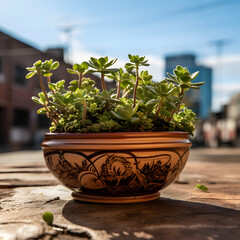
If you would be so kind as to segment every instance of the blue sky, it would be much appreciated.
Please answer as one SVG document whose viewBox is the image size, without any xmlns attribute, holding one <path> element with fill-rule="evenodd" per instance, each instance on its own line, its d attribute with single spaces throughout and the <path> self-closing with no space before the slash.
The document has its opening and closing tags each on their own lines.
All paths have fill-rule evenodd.
<svg viewBox="0 0 240 240">
<path fill-rule="evenodd" d="M 0 27 L 33 45 L 43 50 L 50 46 L 63 45 L 66 38 L 63 33 L 62 29 L 65 24 L 74 26 L 70 43 L 72 60 L 77 61 L 85 60 L 90 56 L 103 56 L 118 57 L 120 63 L 127 60 L 127 53 L 145 55 L 149 58 L 152 66 L 149 70 L 157 79 L 163 77 L 164 65 L 164 57 L 169 54 L 186 53 L 195 53 L 200 63 L 213 67 L 214 71 L 214 92 L 213 107 L 216 111 L 221 104 L 228 100 L 233 93 L 240 92 L 240 33 L 239 29 L 240 23 L 240 0 L 170 0 L 166 1 L 158 0 L 117 0 L 113 1 L 107 0 L 90 0 L 86 1 L 78 0 L 50 0 L 35 1 L 23 0 L 19 1 L 15 0 L 0 0 Z M 216 47 L 213 42 L 219 39 L 225 39 L 227 43 L 223 46 L 220 62 L 216 57 Z"/>
</svg>

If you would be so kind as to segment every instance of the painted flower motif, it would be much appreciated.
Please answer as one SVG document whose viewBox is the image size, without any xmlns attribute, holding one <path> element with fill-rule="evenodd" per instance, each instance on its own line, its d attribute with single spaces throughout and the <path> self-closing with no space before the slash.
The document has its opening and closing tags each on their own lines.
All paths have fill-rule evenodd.
<svg viewBox="0 0 240 240">
<path fill-rule="evenodd" d="M 83 187 L 89 189 L 101 189 L 106 187 L 106 184 L 94 173 L 90 171 L 83 171 L 78 175 L 78 179 L 80 183 L 81 187 Z"/>
<path fill-rule="evenodd" d="M 151 156 L 140 157 L 127 153 L 104 153 L 102 152 L 86 155 L 74 152 L 62 153 L 62 152 L 50 154 L 46 157 L 47 165 L 58 179 L 70 188 L 78 189 L 78 191 L 85 191 L 93 193 L 122 194 L 129 194 L 131 191 L 140 193 L 144 191 L 157 191 L 174 180 L 182 168 L 182 162 L 181 158 L 173 165 L 170 160 L 172 156 L 169 154 L 163 154 Z"/>
<path fill-rule="evenodd" d="M 103 179 L 107 181 L 117 181 L 116 184 L 116 186 L 118 186 L 121 180 L 130 176 L 133 174 L 131 163 L 123 157 L 122 156 L 118 156 L 114 154 L 110 155 L 108 155 L 104 164 L 102 165 L 101 170 L 101 174 L 100 174 Z"/>
</svg>

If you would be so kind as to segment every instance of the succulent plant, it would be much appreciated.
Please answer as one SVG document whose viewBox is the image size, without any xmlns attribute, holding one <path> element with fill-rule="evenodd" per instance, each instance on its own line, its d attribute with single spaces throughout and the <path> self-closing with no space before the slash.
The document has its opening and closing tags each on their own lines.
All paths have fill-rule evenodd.
<svg viewBox="0 0 240 240">
<path fill-rule="evenodd" d="M 195 128 L 196 115 L 191 110 L 186 108 L 184 104 L 184 95 L 190 88 L 197 89 L 205 83 L 201 82 L 192 82 L 197 76 L 199 72 L 190 73 L 188 69 L 178 65 L 172 74 L 168 73 L 168 77 L 159 82 L 152 81 L 152 77 L 147 70 L 140 71 L 140 67 L 145 67 L 149 66 L 148 61 L 143 57 L 128 54 L 130 62 L 125 64 L 125 70 L 111 67 L 118 59 L 108 60 L 108 57 L 94 58 L 92 56 L 88 62 L 76 63 L 73 65 L 72 69 L 68 68 L 67 71 L 78 76 L 78 80 L 71 81 L 67 89 L 65 87 L 65 80 L 61 80 L 55 83 L 51 82 L 52 71 L 58 68 L 59 63 L 52 60 L 47 60 L 43 62 L 40 60 L 34 63 L 32 67 L 26 68 L 29 72 L 26 76 L 27 79 L 37 75 L 42 92 L 32 98 L 33 101 L 43 106 L 36 112 L 39 114 L 45 114 L 52 120 L 52 124 L 50 128 L 50 132 L 104 132 L 127 131 L 184 131 L 193 136 Z M 94 86 L 96 82 L 91 79 L 83 77 L 87 73 L 100 73 L 101 79 L 102 91 Z M 108 90 L 106 88 L 105 77 L 116 80 L 116 88 Z M 46 91 L 42 76 L 46 78 L 49 90 Z"/>
</svg>

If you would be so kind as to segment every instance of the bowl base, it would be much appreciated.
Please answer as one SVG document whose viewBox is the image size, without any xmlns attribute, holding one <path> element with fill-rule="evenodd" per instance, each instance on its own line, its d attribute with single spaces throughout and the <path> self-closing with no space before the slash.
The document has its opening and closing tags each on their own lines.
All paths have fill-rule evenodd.
<svg viewBox="0 0 240 240">
<path fill-rule="evenodd" d="M 153 193 L 145 195 L 135 196 L 117 197 L 112 197 L 98 196 L 90 195 L 83 193 L 77 193 L 73 192 L 72 195 L 73 199 L 76 200 L 84 202 L 99 203 L 121 204 L 130 203 L 137 203 L 151 201 L 159 198 L 160 196 L 160 192 Z"/>
</svg>

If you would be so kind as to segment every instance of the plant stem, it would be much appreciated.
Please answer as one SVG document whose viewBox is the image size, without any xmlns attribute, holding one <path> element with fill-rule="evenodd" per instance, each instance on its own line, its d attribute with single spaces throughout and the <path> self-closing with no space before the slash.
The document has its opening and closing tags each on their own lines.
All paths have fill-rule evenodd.
<svg viewBox="0 0 240 240">
<path fill-rule="evenodd" d="M 155 116 L 157 119 L 159 117 L 160 109 L 161 111 L 162 102 L 160 99 L 159 103 Z"/>
<path fill-rule="evenodd" d="M 49 99 L 47 95 L 47 93 L 42 80 L 40 71 L 37 72 L 38 75 L 40 86 L 47 102 L 48 103 L 49 103 Z M 50 109 L 48 108 L 46 103 L 44 101 L 44 106 L 47 111 L 49 115 L 49 117 L 57 126 L 57 122 L 52 115 Z"/>
<path fill-rule="evenodd" d="M 101 72 L 101 78 L 102 90 L 106 90 L 106 88 L 104 78 L 104 73 Z"/>
<path fill-rule="evenodd" d="M 138 71 L 138 66 L 136 66 L 136 81 L 134 89 L 133 100 L 133 107 L 135 107 L 136 103 L 136 97 L 138 84 L 139 80 Z"/>
<path fill-rule="evenodd" d="M 116 99 L 119 99 L 120 95 L 120 89 L 121 91 L 120 82 L 119 80 L 117 87 L 117 94 Z"/>
<path fill-rule="evenodd" d="M 170 122 L 173 117 L 173 115 L 175 112 L 173 109 L 171 112 L 171 116 L 167 118 L 168 122 Z"/>
<path fill-rule="evenodd" d="M 181 93 L 180 91 L 179 97 L 181 102 L 179 105 L 178 103 L 178 107 L 176 111 L 174 112 L 177 113 L 178 113 L 180 109 L 180 106 L 182 102 L 183 102 L 182 99 L 183 101 L 184 90 L 185 89 L 181 88 Z"/>
<path fill-rule="evenodd" d="M 44 106 L 48 113 L 49 117 L 55 124 L 56 126 L 57 124 L 57 120 L 55 120 L 51 113 L 50 109 L 48 108 L 46 103 L 44 101 Z"/>
<path fill-rule="evenodd" d="M 181 88 L 181 91 L 179 95 L 181 101 L 181 103 L 183 98 L 184 92 L 184 88 Z"/>
<path fill-rule="evenodd" d="M 84 99 L 83 101 L 83 109 L 82 116 L 82 120 L 85 120 L 86 118 L 87 109 L 86 105 L 86 101 Z"/>
<path fill-rule="evenodd" d="M 46 100 L 49 104 L 49 100 L 47 94 L 47 93 L 42 80 L 40 71 L 38 71 L 38 75 L 40 86 L 44 94 Z"/>
<path fill-rule="evenodd" d="M 49 83 L 51 83 L 50 77 L 47 77 L 48 84 Z M 51 90 L 54 95 L 55 93 L 55 92 L 52 88 Z"/>
<path fill-rule="evenodd" d="M 78 88 L 80 88 L 82 84 L 82 82 L 83 74 L 81 72 L 79 76 Z"/>
</svg>

